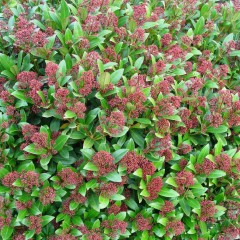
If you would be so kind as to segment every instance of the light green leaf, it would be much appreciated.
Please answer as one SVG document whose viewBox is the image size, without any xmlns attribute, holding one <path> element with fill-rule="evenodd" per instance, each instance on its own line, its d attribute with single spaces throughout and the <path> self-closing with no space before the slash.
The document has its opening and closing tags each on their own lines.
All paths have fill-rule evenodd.
<svg viewBox="0 0 240 240">
<path fill-rule="evenodd" d="M 44 216 L 42 216 L 42 227 L 43 227 L 53 220 L 54 218 L 54 216 L 46 215 Z"/>
<path fill-rule="evenodd" d="M 159 193 L 159 195 L 166 197 L 178 197 L 179 195 L 179 193 L 172 189 L 171 189 L 164 187 L 164 189 L 163 187 Z"/>
<path fill-rule="evenodd" d="M 60 12 L 61 16 L 61 19 L 65 20 L 68 16 L 69 18 L 70 12 L 68 6 L 65 0 L 62 0 L 61 3 L 61 8 Z"/>
<path fill-rule="evenodd" d="M 94 171 L 98 171 L 98 169 L 92 162 L 88 162 L 84 167 L 83 169 L 86 170 Z"/>
<path fill-rule="evenodd" d="M 193 208 L 200 209 L 201 208 L 200 205 L 199 201 L 196 199 L 192 199 L 190 198 L 186 200 L 189 206 L 191 206 Z"/>
<path fill-rule="evenodd" d="M 208 154 L 209 154 L 210 148 L 209 144 L 208 143 L 205 147 L 204 145 L 204 149 L 203 147 L 199 154 L 197 159 L 198 163 L 201 163 Z"/>
<path fill-rule="evenodd" d="M 215 170 L 209 174 L 208 178 L 219 178 L 225 176 L 226 174 L 224 171 L 220 170 Z"/>
<path fill-rule="evenodd" d="M 64 116 L 64 118 L 72 118 L 76 117 L 76 114 L 73 112 L 69 110 L 67 110 Z"/>
<path fill-rule="evenodd" d="M 113 84 L 117 84 L 120 79 L 121 79 L 123 75 L 124 69 L 119 69 L 117 70 L 111 74 L 110 79 L 110 80 Z"/>
<path fill-rule="evenodd" d="M 13 232 L 13 227 L 8 226 L 4 226 L 1 231 L 1 235 L 3 240 L 7 240 L 10 239 L 11 236 Z"/>
<path fill-rule="evenodd" d="M 108 180 L 109 180 L 113 182 L 122 182 L 122 179 L 120 174 L 116 172 L 112 172 L 108 174 L 105 176 Z"/>
<path fill-rule="evenodd" d="M 88 159 L 90 160 L 94 154 L 95 153 L 93 149 L 81 149 L 82 154 Z"/>
<path fill-rule="evenodd" d="M 83 147 L 84 149 L 88 149 L 92 147 L 94 143 L 93 139 L 89 138 L 86 138 L 84 141 Z"/>
<path fill-rule="evenodd" d="M 227 126 L 221 125 L 220 126 L 216 128 L 214 127 L 209 127 L 207 128 L 207 132 L 212 133 L 222 133 L 227 132 L 228 128 Z"/>
<path fill-rule="evenodd" d="M 203 31 L 205 23 L 205 20 L 203 16 L 201 16 L 197 22 L 195 27 L 194 34 L 197 35 L 201 34 Z"/>
<path fill-rule="evenodd" d="M 29 153 L 36 154 L 34 155 L 39 155 L 47 153 L 47 150 L 43 148 L 38 148 L 33 144 L 29 144 L 31 145 L 26 146 L 23 150 Z"/>
<path fill-rule="evenodd" d="M 144 60 L 144 59 L 143 55 L 142 57 L 139 57 L 136 61 L 134 65 L 134 67 L 137 67 L 135 68 L 140 69 Z"/>
<path fill-rule="evenodd" d="M 129 150 L 130 149 L 120 149 L 116 151 L 111 155 L 113 156 L 115 160 L 114 161 L 115 164 L 119 162 L 127 153 Z"/>
<path fill-rule="evenodd" d="M 122 195 L 118 194 L 113 194 L 115 195 L 111 196 L 111 199 L 116 201 L 120 201 L 125 199 L 126 198 Z"/>
</svg>

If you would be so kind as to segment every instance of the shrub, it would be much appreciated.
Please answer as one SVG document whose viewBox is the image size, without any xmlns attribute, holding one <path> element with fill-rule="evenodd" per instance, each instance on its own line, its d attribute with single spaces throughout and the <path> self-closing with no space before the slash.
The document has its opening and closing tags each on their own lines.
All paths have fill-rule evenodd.
<svg viewBox="0 0 240 240">
<path fill-rule="evenodd" d="M 142 240 L 165 239 L 218 240 L 239 238 L 239 223 L 240 121 L 240 86 L 239 69 L 240 43 L 239 38 L 240 18 L 238 1 L 219 3 L 213 0 L 208 1 L 188 0 L 148 1 L 130 0 L 78 0 L 44 1 L 36 0 L 22 1 L 1 1 L 0 12 L 0 98 L 0 134 L 1 138 L 0 157 L 0 227 L 2 240 L 39 239 L 85 239 L 89 240 L 112 239 L 136 239 Z"/>
</svg>

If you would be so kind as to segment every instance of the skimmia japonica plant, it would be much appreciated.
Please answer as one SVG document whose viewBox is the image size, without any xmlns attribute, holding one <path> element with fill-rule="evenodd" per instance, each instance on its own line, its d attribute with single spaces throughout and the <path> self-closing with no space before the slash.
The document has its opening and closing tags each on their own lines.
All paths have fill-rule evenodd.
<svg viewBox="0 0 240 240">
<path fill-rule="evenodd" d="M 147 240 L 169 239 L 190 240 L 228 240 L 239 239 L 240 193 L 240 70 L 240 4 L 238 0 L 227 1 L 207 0 L 42 0 L 0 0 L 0 197 L 0 224 L 1 240 L 43 239 L 50 240 L 97 240 L 120 239 Z"/>
</svg>

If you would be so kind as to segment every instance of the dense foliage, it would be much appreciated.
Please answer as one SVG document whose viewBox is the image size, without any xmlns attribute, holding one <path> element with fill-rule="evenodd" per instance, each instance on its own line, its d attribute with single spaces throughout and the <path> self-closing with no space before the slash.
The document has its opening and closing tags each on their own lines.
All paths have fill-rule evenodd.
<svg viewBox="0 0 240 240">
<path fill-rule="evenodd" d="M 240 6 L 239 1 L 191 0 L 145 0 L 67 0 L 55 1 L 45 0 L 5 1 L 1 0 L 0 5 L 0 215 L 1 236 L 3 240 L 43 239 L 58 240 L 81 239 L 85 240 L 122 239 L 150 240 L 157 239 L 226 240 L 239 239 L 240 193 L 240 135 L 240 60 Z"/>
</svg>

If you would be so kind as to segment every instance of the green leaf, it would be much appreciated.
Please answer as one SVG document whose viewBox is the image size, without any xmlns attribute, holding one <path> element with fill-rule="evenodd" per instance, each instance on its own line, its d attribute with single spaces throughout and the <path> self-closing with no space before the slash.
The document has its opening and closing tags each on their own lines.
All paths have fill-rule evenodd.
<svg viewBox="0 0 240 240">
<path fill-rule="evenodd" d="M 92 162 L 88 162 L 84 167 L 83 169 L 86 170 L 94 171 L 98 171 L 98 169 Z"/>
<path fill-rule="evenodd" d="M 101 74 L 100 75 L 98 79 L 99 85 L 100 83 L 100 88 L 103 89 L 104 89 L 109 85 L 110 81 L 110 73 L 108 72 L 104 72 Z"/>
<path fill-rule="evenodd" d="M 92 229 L 96 229 L 100 227 L 100 221 L 101 220 L 97 219 L 92 226 Z"/>
<path fill-rule="evenodd" d="M 220 170 L 215 170 L 209 174 L 208 178 L 219 178 L 225 176 L 226 174 L 224 171 Z"/>
<path fill-rule="evenodd" d="M 207 226 L 205 222 L 199 221 L 199 225 L 202 233 L 205 234 L 207 233 Z"/>
<path fill-rule="evenodd" d="M 172 71 L 173 75 L 179 76 L 187 74 L 186 73 L 184 69 L 181 69 L 177 68 L 175 69 L 174 69 L 173 73 Z"/>
<path fill-rule="evenodd" d="M 209 127 L 207 128 L 207 132 L 212 133 L 222 133 L 227 132 L 228 128 L 227 126 L 221 125 L 220 126 L 216 128 L 214 127 Z"/>
<path fill-rule="evenodd" d="M 60 135 L 56 140 L 53 146 L 53 147 L 56 151 L 60 151 L 66 143 L 69 137 L 68 135 Z"/>
<path fill-rule="evenodd" d="M 109 204 L 109 199 L 108 198 L 104 198 L 104 197 L 100 195 L 99 198 L 100 208 L 102 209 L 106 208 Z"/>
<path fill-rule="evenodd" d="M 39 178 L 44 182 L 45 181 L 52 176 L 50 175 L 52 174 L 46 173 L 41 173 Z"/>
<path fill-rule="evenodd" d="M 189 206 L 187 201 L 183 198 L 183 199 L 180 200 L 179 203 L 184 212 L 187 216 L 190 216 L 191 210 L 191 208 Z"/>
<path fill-rule="evenodd" d="M 231 33 L 225 37 L 223 41 L 223 44 L 233 40 L 234 35 L 235 34 Z"/>
<path fill-rule="evenodd" d="M 71 202 L 69 206 L 69 208 L 71 211 L 76 209 L 79 205 L 79 203 L 75 202 Z"/>
<path fill-rule="evenodd" d="M 25 239 L 31 239 L 34 235 L 35 234 L 35 230 L 30 230 L 26 231 L 25 235 Z"/>
<path fill-rule="evenodd" d="M 214 88 L 218 89 L 218 84 L 216 82 L 210 81 L 206 81 L 204 85 L 205 87 L 209 89 Z"/>
<path fill-rule="evenodd" d="M 76 114 L 73 112 L 69 110 L 67 110 L 64 116 L 64 118 L 72 118 L 76 117 Z"/>
<path fill-rule="evenodd" d="M 68 17 L 70 16 L 70 12 L 67 4 L 65 0 L 62 0 L 61 3 L 61 8 L 60 12 L 61 16 L 61 19 L 64 20 Z"/>
<path fill-rule="evenodd" d="M 142 168 L 139 168 L 132 174 L 141 178 L 142 178 Z"/>
<path fill-rule="evenodd" d="M 115 52 L 118 54 L 121 50 L 123 43 L 124 42 L 119 42 L 119 43 L 115 45 Z"/>
<path fill-rule="evenodd" d="M 137 119 L 132 119 L 135 121 L 143 124 L 150 125 L 151 125 L 151 120 L 146 118 L 135 118 Z"/>
<path fill-rule="evenodd" d="M 124 69 L 118 69 L 118 70 L 112 73 L 110 77 L 110 80 L 113 84 L 117 84 L 120 79 L 121 79 L 123 75 Z"/>
<path fill-rule="evenodd" d="M 93 179 L 89 181 L 86 183 L 86 188 L 87 190 L 96 188 L 97 186 L 97 180 L 95 179 Z"/>
<path fill-rule="evenodd" d="M 179 187 L 178 186 L 174 178 L 173 177 L 169 177 L 166 181 L 166 183 L 175 187 Z"/>
<path fill-rule="evenodd" d="M 9 171 L 8 170 L 4 168 L 0 168 L 0 179 L 4 178 L 3 177 L 9 173 Z"/>
<path fill-rule="evenodd" d="M 119 194 L 113 194 L 115 195 L 111 196 L 111 199 L 116 201 L 120 201 L 125 199 L 125 197 L 123 195 Z"/>
<path fill-rule="evenodd" d="M 3 240 L 11 239 L 10 238 L 13 232 L 13 227 L 8 226 L 4 226 L 1 231 L 1 235 Z"/>
<path fill-rule="evenodd" d="M 164 189 L 163 187 L 159 193 L 159 195 L 166 197 L 178 197 L 179 195 L 179 193 L 172 189 L 171 189 L 164 187 Z"/>
<path fill-rule="evenodd" d="M 235 50 L 231 52 L 230 53 L 229 55 L 233 57 L 240 57 L 240 50 Z"/>
<path fill-rule="evenodd" d="M 124 125 L 123 131 L 119 133 L 114 135 L 110 134 L 112 137 L 117 137 L 118 138 L 123 136 L 128 132 L 129 128 L 125 126 Z"/>
<path fill-rule="evenodd" d="M 89 149 L 81 149 L 82 154 L 89 160 L 91 159 L 95 152 L 93 151 L 95 150 Z"/>
<path fill-rule="evenodd" d="M 91 208 L 98 212 L 100 211 L 99 206 L 99 200 L 98 196 L 94 193 L 93 193 L 88 197 L 89 207 L 90 208 Z"/>
<path fill-rule="evenodd" d="M 115 164 L 119 162 L 127 153 L 129 150 L 130 149 L 120 149 L 116 151 L 111 155 L 113 156 L 115 160 L 114 161 Z"/>
<path fill-rule="evenodd" d="M 208 4 L 204 4 L 206 5 L 203 5 L 200 12 L 201 12 L 201 16 L 205 17 L 206 18 L 208 16 L 209 12 L 209 8 Z"/>
<path fill-rule="evenodd" d="M 142 28 L 144 29 L 148 29 L 153 27 L 161 25 L 157 22 L 145 22 Z M 162 22 L 163 24 L 163 21 Z"/>
<path fill-rule="evenodd" d="M 130 130 L 130 133 L 135 143 L 139 145 L 143 150 L 144 147 L 144 143 L 145 141 L 141 134 L 137 131 L 135 130 Z"/>
<path fill-rule="evenodd" d="M 14 62 L 11 58 L 4 54 L 0 53 L 0 66 L 1 66 L 6 70 L 10 70 L 10 69 L 14 64 Z"/>
<path fill-rule="evenodd" d="M 26 146 L 23 150 L 29 153 L 31 153 L 37 155 L 41 155 L 47 153 L 47 150 L 43 148 L 38 148 L 33 144 L 29 144 L 31 145 Z"/>
<path fill-rule="evenodd" d="M 92 147 L 94 143 L 94 140 L 90 138 L 86 138 L 84 141 L 83 147 L 84 149 L 88 149 Z"/>
<path fill-rule="evenodd" d="M 146 188 L 143 188 L 142 193 L 141 191 L 140 195 L 145 197 L 149 197 L 150 195 Z"/>
<path fill-rule="evenodd" d="M 46 215 L 44 216 L 42 216 L 42 227 L 43 227 L 53 220 L 55 217 L 54 216 Z"/>
<path fill-rule="evenodd" d="M 139 207 L 138 204 L 133 200 L 135 199 L 130 198 L 127 200 L 125 200 L 126 205 L 132 209 L 136 211 L 140 210 L 139 209 Z"/>
<path fill-rule="evenodd" d="M 223 145 L 221 140 L 219 140 L 215 146 L 215 152 L 214 153 L 216 157 L 218 155 L 221 154 L 222 150 L 222 147 Z"/>
<path fill-rule="evenodd" d="M 181 122 L 182 120 L 180 116 L 176 115 L 171 115 L 173 116 L 163 116 L 163 118 L 170 120 L 178 121 Z"/>
<path fill-rule="evenodd" d="M 203 31 L 205 23 L 205 20 L 203 16 L 201 16 L 197 22 L 195 27 L 194 34 L 197 35 L 201 34 Z"/>
<path fill-rule="evenodd" d="M 13 92 L 10 94 L 17 98 L 21 100 L 25 101 L 29 103 L 32 103 L 32 100 L 30 98 L 26 97 L 25 92 L 20 90 L 17 90 Z"/>
<path fill-rule="evenodd" d="M 5 193 L 9 191 L 11 190 L 9 188 L 4 186 L 0 186 L 0 193 Z"/>
<path fill-rule="evenodd" d="M 204 160 L 204 159 L 209 153 L 210 149 L 210 145 L 208 143 L 203 149 L 202 147 L 202 151 L 201 149 L 199 156 L 198 154 L 197 162 L 200 163 Z"/>
<path fill-rule="evenodd" d="M 201 188 L 195 188 L 191 189 L 191 191 L 195 197 L 198 197 L 203 195 L 208 189 L 203 187 L 199 187 Z"/>
<path fill-rule="evenodd" d="M 112 172 L 106 175 L 106 177 L 107 179 L 113 182 L 122 182 L 122 179 L 120 174 L 116 172 Z"/>
<path fill-rule="evenodd" d="M 140 69 L 144 60 L 144 59 L 143 55 L 142 57 L 139 57 L 136 61 L 134 65 L 135 68 Z"/>
<path fill-rule="evenodd" d="M 83 223 L 83 222 L 80 216 L 73 216 L 72 219 L 72 223 L 78 226 L 82 225 Z"/>
<path fill-rule="evenodd" d="M 189 206 L 191 206 L 193 208 L 200 209 L 201 208 L 200 205 L 199 201 L 196 199 L 192 199 L 190 198 L 186 200 Z"/>
<path fill-rule="evenodd" d="M 46 170 L 48 169 L 47 166 L 50 161 L 52 157 L 52 155 L 51 155 L 46 158 L 41 159 L 40 162 L 41 166 Z"/>
</svg>

